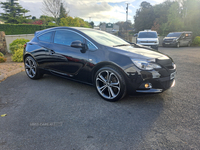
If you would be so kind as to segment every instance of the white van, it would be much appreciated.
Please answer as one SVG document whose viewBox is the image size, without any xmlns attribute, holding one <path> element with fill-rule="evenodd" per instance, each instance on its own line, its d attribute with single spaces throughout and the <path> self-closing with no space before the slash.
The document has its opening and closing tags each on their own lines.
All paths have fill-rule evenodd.
<svg viewBox="0 0 200 150">
<path fill-rule="evenodd" d="M 158 50 L 159 42 L 158 35 L 156 31 L 146 30 L 142 31 L 141 30 L 138 34 L 136 41 L 136 43 L 142 45 L 153 48 L 153 49 Z"/>
</svg>

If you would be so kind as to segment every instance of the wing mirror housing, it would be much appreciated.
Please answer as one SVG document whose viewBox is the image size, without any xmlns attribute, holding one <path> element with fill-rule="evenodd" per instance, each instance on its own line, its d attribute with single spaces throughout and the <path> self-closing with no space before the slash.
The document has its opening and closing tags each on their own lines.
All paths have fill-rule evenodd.
<svg viewBox="0 0 200 150">
<path fill-rule="evenodd" d="M 81 41 L 77 40 L 78 41 L 74 41 L 71 43 L 71 47 L 77 48 L 81 48 L 81 52 L 84 53 L 85 53 L 87 49 L 85 43 L 84 45 Z"/>
</svg>

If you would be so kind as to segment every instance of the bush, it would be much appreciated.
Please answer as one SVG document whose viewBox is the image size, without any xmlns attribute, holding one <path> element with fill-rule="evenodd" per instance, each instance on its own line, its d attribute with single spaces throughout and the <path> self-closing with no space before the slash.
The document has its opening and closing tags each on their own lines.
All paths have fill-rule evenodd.
<svg viewBox="0 0 200 150">
<path fill-rule="evenodd" d="M 25 34 L 33 34 L 37 31 L 53 27 L 55 26 L 51 26 L 37 25 L 29 25 L 25 24 L 21 25 L 17 24 L 0 24 L 0 31 L 4 31 L 6 35 L 10 35 Z"/>
<path fill-rule="evenodd" d="M 200 46 L 200 36 L 196 36 L 192 43 L 192 45 L 196 46 Z"/>
<path fill-rule="evenodd" d="M 0 52 L 0 56 L 3 57 L 4 57 L 4 54 Z"/>
<path fill-rule="evenodd" d="M 17 50 L 16 50 L 12 57 L 12 61 L 17 62 L 23 62 L 23 49 L 19 49 Z"/>
<path fill-rule="evenodd" d="M 26 43 L 30 41 L 28 39 L 20 38 L 22 39 L 18 39 L 14 40 L 10 45 L 9 43 L 11 53 L 14 54 L 16 50 L 21 49 L 23 49 L 25 43 L 26 45 Z"/>
<path fill-rule="evenodd" d="M 19 45 L 19 44 L 23 45 L 30 41 L 30 40 L 22 38 L 21 39 L 17 39 L 12 42 L 9 46 L 11 47 L 12 46 Z"/>
<path fill-rule="evenodd" d="M 21 49 L 25 48 L 24 47 L 24 45 L 20 44 L 12 46 L 10 48 L 11 53 L 14 54 L 16 50 Z"/>
<path fill-rule="evenodd" d="M 1 56 L 0 57 L 0 63 L 7 61 L 5 60 L 7 59 Z"/>
</svg>

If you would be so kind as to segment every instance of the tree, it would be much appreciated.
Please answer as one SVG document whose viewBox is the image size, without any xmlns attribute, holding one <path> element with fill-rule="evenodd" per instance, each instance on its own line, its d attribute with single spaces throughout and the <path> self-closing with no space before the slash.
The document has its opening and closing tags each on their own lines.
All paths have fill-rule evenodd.
<svg viewBox="0 0 200 150">
<path fill-rule="evenodd" d="M 40 18 L 40 20 L 42 20 L 44 25 L 49 25 L 50 21 L 52 23 L 55 23 L 55 21 L 54 17 L 47 16 L 45 15 L 41 15 Z"/>
<path fill-rule="evenodd" d="M 69 16 L 65 18 L 61 18 L 60 21 L 59 25 L 62 26 L 67 26 L 80 27 L 84 27 L 89 28 L 92 26 L 90 24 L 82 19 L 77 17 L 73 18 Z"/>
<path fill-rule="evenodd" d="M 59 24 L 59 19 L 60 17 L 58 16 L 63 15 L 65 8 L 67 8 L 66 5 L 66 3 L 64 3 L 64 0 L 43 0 L 43 2 L 44 10 L 43 10 L 45 14 L 53 16 L 57 24 Z"/>
<path fill-rule="evenodd" d="M 6 12 L 5 13 L 1 13 L 1 18 L 7 22 L 5 23 L 11 23 L 16 24 L 23 23 L 23 21 L 27 18 L 32 17 L 30 16 L 25 16 L 25 12 L 26 13 L 30 11 L 26 9 L 25 10 L 22 6 L 21 7 L 17 1 L 19 0 L 12 0 L 9 2 L 1 2 L 1 6 L 2 4 L 1 8 L 4 8 L 2 9 Z"/>
<path fill-rule="evenodd" d="M 61 3 L 60 9 L 60 13 L 59 18 L 66 18 L 68 14 L 69 13 L 65 11 L 67 10 L 63 7 L 63 3 Z"/>
<path fill-rule="evenodd" d="M 92 21 L 88 24 L 90 24 L 93 29 L 94 27 L 94 22 Z"/>
<path fill-rule="evenodd" d="M 134 19 L 135 24 L 134 26 L 137 32 L 138 32 L 145 29 L 151 29 L 154 23 L 155 17 L 154 10 L 151 4 L 145 1 L 141 3 L 140 7 L 136 12 L 136 16 L 135 14 Z"/>
<path fill-rule="evenodd" d="M 154 6 L 153 6 L 155 17 L 154 26 L 151 28 L 155 30 L 160 34 L 162 34 L 162 24 L 164 24 L 168 22 L 168 18 L 169 10 L 171 7 L 171 5 L 175 2 L 173 1 L 168 0 L 164 2 L 156 5 Z M 163 26 L 164 28 L 164 25 Z"/>
<path fill-rule="evenodd" d="M 34 16 L 33 15 L 32 20 L 36 20 L 36 17 Z"/>
</svg>

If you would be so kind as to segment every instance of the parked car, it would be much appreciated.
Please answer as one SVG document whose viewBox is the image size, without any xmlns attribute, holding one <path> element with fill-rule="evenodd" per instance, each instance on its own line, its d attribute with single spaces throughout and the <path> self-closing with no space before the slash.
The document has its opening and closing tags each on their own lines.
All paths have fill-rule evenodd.
<svg viewBox="0 0 200 150">
<path fill-rule="evenodd" d="M 167 35 L 163 40 L 163 44 L 162 42 L 163 47 L 172 46 L 179 48 L 181 46 L 188 46 L 188 47 L 191 45 L 192 41 L 192 32 L 190 31 L 186 31 L 182 32 L 172 32 Z"/>
<path fill-rule="evenodd" d="M 95 86 L 96 90 L 101 97 L 108 101 L 116 101 L 122 98 L 127 94 L 144 93 L 158 93 L 168 89 L 173 86 L 174 86 L 175 82 L 176 66 L 170 57 L 159 52 L 137 47 L 137 48 L 118 37 L 108 33 L 98 30 L 74 27 L 75 28 L 63 27 L 56 27 L 36 32 L 33 39 L 25 45 L 23 57 L 25 66 L 25 71 L 30 79 L 39 79 L 45 74 L 51 74 L 89 84 Z"/>
<path fill-rule="evenodd" d="M 158 50 L 159 42 L 158 35 L 156 31 L 146 30 L 142 31 L 141 30 L 138 34 L 136 41 L 136 43 L 142 45 L 153 48 L 153 49 Z"/>
</svg>

